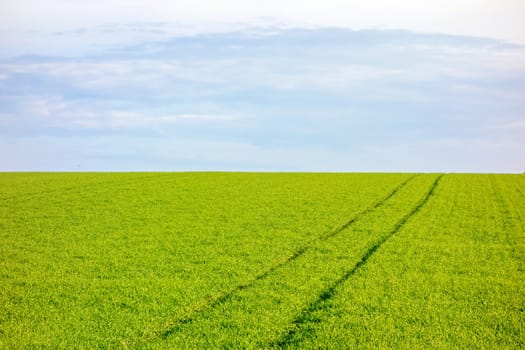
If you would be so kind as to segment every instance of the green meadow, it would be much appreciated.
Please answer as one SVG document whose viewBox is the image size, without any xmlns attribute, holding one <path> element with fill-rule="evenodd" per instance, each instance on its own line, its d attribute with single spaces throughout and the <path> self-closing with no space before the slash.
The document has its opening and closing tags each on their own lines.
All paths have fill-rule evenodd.
<svg viewBox="0 0 525 350">
<path fill-rule="evenodd" d="M 0 348 L 5 349 L 231 349 L 299 349 L 392 348 L 516 349 L 525 348 L 525 175 L 482 174 L 276 173 L 0 173 Z"/>
</svg>

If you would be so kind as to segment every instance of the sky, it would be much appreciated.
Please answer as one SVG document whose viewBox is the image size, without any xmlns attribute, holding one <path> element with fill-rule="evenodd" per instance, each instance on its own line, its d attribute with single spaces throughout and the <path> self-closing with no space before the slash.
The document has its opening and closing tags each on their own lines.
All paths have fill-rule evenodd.
<svg viewBox="0 0 525 350">
<path fill-rule="evenodd" d="M 0 171 L 230 171 L 525 172 L 525 25 L 522 20 L 525 4 L 523 0 L 391 1 L 381 0 L 355 1 L 323 0 L 216 1 L 54 0 L 0 1 Z"/>
</svg>

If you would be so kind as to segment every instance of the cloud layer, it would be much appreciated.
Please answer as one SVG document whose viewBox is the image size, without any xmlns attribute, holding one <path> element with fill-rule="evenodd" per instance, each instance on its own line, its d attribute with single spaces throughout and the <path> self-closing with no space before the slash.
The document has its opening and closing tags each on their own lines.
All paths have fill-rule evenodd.
<svg viewBox="0 0 525 350">
<path fill-rule="evenodd" d="M 96 27 L 52 34 L 70 40 L 92 37 L 92 32 L 140 32 L 141 40 L 111 42 L 106 49 L 82 51 L 57 49 L 54 56 L 27 55 L 2 59 L 0 63 L 0 112 L 1 170 L 263 170 L 376 171 L 523 171 L 525 148 L 523 129 L 525 106 L 525 47 L 493 39 L 392 30 L 353 30 L 338 28 L 304 28 L 258 27 L 229 32 L 172 36 L 159 35 L 170 24 L 138 23 L 134 25 Z"/>
<path fill-rule="evenodd" d="M 246 22 L 252 25 L 285 24 L 289 26 L 316 27 L 335 26 L 354 29 L 384 28 L 389 29 L 401 28 L 418 32 L 431 32 L 496 38 L 525 44 L 525 31 L 522 15 L 525 11 L 525 3 L 521 0 L 456 0 L 452 1 L 434 0 L 421 1 L 417 0 L 392 1 L 388 0 L 285 0 L 267 0 L 263 2 L 255 0 L 232 0 L 210 1 L 179 0 L 170 2 L 159 0 L 93 0 L 88 2 L 65 0 L 18 0 L 0 2 L 0 13 L 4 14 L 0 25 L 0 32 L 49 31 L 63 32 L 72 31 L 83 32 L 100 25 L 116 34 L 125 30 L 132 30 L 138 21 L 149 25 L 136 33 L 143 37 L 159 31 L 168 30 L 171 36 L 180 32 L 200 33 L 244 26 Z M 157 22 L 178 23 L 170 28 L 155 26 Z M 2 37 L 7 42 L 9 37 Z"/>
</svg>

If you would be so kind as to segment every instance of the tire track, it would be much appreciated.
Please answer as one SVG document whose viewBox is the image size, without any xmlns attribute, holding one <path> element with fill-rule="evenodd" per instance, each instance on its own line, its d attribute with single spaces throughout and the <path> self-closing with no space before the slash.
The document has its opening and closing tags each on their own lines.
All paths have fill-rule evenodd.
<svg viewBox="0 0 525 350">
<path fill-rule="evenodd" d="M 491 179 L 490 177 L 492 187 L 493 195 L 495 205 L 500 213 L 500 220 L 499 222 L 502 226 L 503 232 L 505 232 L 506 243 L 511 247 L 519 247 L 516 241 L 511 232 L 515 232 L 516 228 L 516 222 L 521 222 L 521 215 L 517 214 L 515 215 L 518 216 L 519 215 L 519 219 L 513 220 L 514 216 L 511 204 L 509 204 L 509 196 L 504 196 L 502 192 L 503 191 L 502 186 L 506 186 L 497 181 L 496 175 L 491 175 Z M 511 250 L 511 256 L 518 261 L 520 261 L 520 252 L 516 251 L 520 248 L 516 248 Z"/>
<path fill-rule="evenodd" d="M 368 249 L 363 256 L 357 263 L 330 286 L 321 292 L 316 300 L 313 302 L 299 314 L 292 323 L 293 328 L 273 344 L 269 344 L 268 348 L 285 348 L 291 345 L 296 345 L 301 342 L 303 330 L 303 325 L 307 323 L 311 319 L 311 315 L 316 311 L 322 309 L 326 302 L 335 296 L 337 288 L 354 275 L 362 266 L 366 264 L 369 259 L 380 247 L 403 227 L 429 200 L 432 196 L 441 179 L 444 175 L 440 174 L 433 183 L 426 194 L 413 209 L 397 222 L 392 229 L 382 238 Z"/>
<path fill-rule="evenodd" d="M 419 174 L 414 174 L 396 186 L 393 190 L 370 206 L 362 210 L 356 214 L 348 221 L 335 230 L 319 236 L 309 241 L 287 258 L 270 267 L 266 270 L 260 273 L 247 282 L 240 284 L 229 290 L 217 296 L 209 298 L 202 306 L 189 311 L 187 316 L 174 320 L 170 326 L 164 330 L 152 335 L 146 339 L 142 339 L 142 343 L 158 337 L 165 339 L 179 330 L 184 324 L 191 323 L 200 313 L 218 306 L 226 302 L 230 299 L 237 293 L 252 286 L 257 282 L 265 278 L 280 268 L 292 262 L 304 254 L 318 242 L 321 242 L 339 234 L 366 214 L 380 207 Z"/>
<path fill-rule="evenodd" d="M 520 185 L 519 187 L 519 184 L 516 183 L 515 188 L 516 186 L 516 190 L 521 196 L 522 197 L 525 199 L 525 194 L 522 190 Z"/>
</svg>

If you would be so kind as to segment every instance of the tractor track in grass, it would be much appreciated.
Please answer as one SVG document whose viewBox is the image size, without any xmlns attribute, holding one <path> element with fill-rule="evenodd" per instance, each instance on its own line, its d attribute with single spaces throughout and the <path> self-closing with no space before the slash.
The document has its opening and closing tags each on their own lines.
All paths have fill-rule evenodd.
<svg viewBox="0 0 525 350">
<path fill-rule="evenodd" d="M 337 280 L 330 286 L 321 292 L 316 300 L 303 310 L 292 322 L 293 328 L 278 340 L 267 347 L 272 348 L 285 348 L 291 345 L 297 345 L 302 341 L 303 325 L 309 322 L 312 314 L 316 311 L 321 310 L 330 299 L 336 294 L 337 288 L 354 275 L 360 268 L 366 264 L 369 259 L 379 248 L 402 228 L 429 200 L 432 196 L 441 179 L 444 175 L 440 174 L 432 184 L 429 190 L 413 209 L 397 222 L 392 229 L 382 238 L 368 249 L 362 257 L 351 269 L 347 271 Z"/>
<path fill-rule="evenodd" d="M 516 186 L 515 184 L 516 190 L 521 196 L 522 197 L 525 199 L 525 194 L 522 190 L 520 186 L 516 184 Z"/>
<path fill-rule="evenodd" d="M 503 226 L 503 230 L 507 232 L 506 237 L 507 243 L 511 246 L 516 246 L 517 242 L 512 240 L 512 236 L 508 232 L 512 232 L 516 229 L 514 221 L 516 221 L 512 220 L 513 214 L 511 210 L 511 207 L 505 198 L 502 194 L 502 190 L 501 185 L 497 183 L 497 179 L 492 176 L 491 181 L 492 189 L 494 193 L 494 201 L 496 206 L 501 214 L 501 225 Z M 518 261 L 520 260 L 520 255 L 516 248 L 511 251 L 511 256 Z"/>
<path fill-rule="evenodd" d="M 259 281 L 265 278 L 280 268 L 292 262 L 304 254 L 318 242 L 321 242 L 339 234 L 365 215 L 380 207 L 400 190 L 404 187 L 419 174 L 414 174 L 401 182 L 386 195 L 371 205 L 360 211 L 349 220 L 333 231 L 320 235 L 309 241 L 290 256 L 283 260 L 275 264 L 246 282 L 238 285 L 227 291 L 215 297 L 211 297 L 200 307 L 190 310 L 187 316 L 174 320 L 170 326 L 160 331 L 153 334 L 149 337 L 140 341 L 141 343 L 158 337 L 165 339 L 177 332 L 182 325 L 192 322 L 200 313 L 218 306 L 229 300 L 237 293 L 250 287 Z"/>
</svg>

